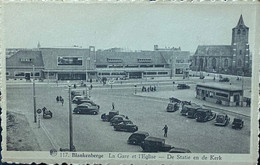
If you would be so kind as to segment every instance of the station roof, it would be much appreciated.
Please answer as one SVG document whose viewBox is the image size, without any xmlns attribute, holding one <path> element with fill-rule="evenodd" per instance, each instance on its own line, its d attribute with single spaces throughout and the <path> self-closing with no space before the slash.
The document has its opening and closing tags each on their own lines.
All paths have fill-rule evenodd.
<svg viewBox="0 0 260 165">
<path fill-rule="evenodd" d="M 236 86 L 231 84 L 231 86 L 228 82 L 228 84 L 222 83 L 214 83 L 210 82 L 212 83 L 197 83 L 197 87 L 203 87 L 211 89 L 215 89 L 227 91 L 242 91 L 242 86 L 237 86 L 236 84 Z"/>
</svg>

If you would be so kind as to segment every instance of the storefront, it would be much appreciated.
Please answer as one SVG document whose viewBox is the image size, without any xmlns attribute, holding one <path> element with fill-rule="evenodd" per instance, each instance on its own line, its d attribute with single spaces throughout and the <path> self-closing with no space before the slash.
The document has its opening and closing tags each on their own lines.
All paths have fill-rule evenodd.
<svg viewBox="0 0 260 165">
<path fill-rule="evenodd" d="M 196 98 L 210 102 L 224 105 L 229 106 L 242 106 L 244 105 L 243 92 L 242 87 L 234 86 L 233 86 L 229 84 L 213 83 L 201 83 L 196 85 Z"/>
</svg>

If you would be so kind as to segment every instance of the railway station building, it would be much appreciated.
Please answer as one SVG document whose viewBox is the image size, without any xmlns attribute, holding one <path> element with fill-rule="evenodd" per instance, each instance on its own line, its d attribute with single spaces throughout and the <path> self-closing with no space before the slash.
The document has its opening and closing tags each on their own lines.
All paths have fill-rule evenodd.
<svg viewBox="0 0 260 165">
<path fill-rule="evenodd" d="M 183 51 L 179 48 L 159 48 L 156 44 L 153 51 L 127 51 L 117 48 L 113 48 L 105 50 L 98 50 L 96 51 L 94 46 L 89 46 L 89 48 L 74 47 L 68 48 L 41 48 L 38 44 L 38 48 L 32 49 L 8 49 L 6 60 L 6 73 L 7 79 L 23 79 L 32 77 L 33 65 L 35 70 L 35 77 L 42 80 L 46 79 L 53 80 L 76 80 L 97 79 L 101 79 L 104 77 L 108 78 L 123 79 L 135 79 L 151 77 L 172 77 L 179 76 L 188 77 L 190 64 L 190 51 Z"/>
</svg>

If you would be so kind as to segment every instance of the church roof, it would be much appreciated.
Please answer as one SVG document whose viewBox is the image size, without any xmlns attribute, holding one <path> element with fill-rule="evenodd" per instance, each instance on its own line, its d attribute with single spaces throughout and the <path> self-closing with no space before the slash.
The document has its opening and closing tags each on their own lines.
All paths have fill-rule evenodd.
<svg viewBox="0 0 260 165">
<path fill-rule="evenodd" d="M 236 27 L 234 28 L 242 28 L 240 27 L 244 28 L 247 28 L 248 30 L 248 28 L 244 23 L 242 14 L 241 14 L 238 22 Z"/>
<path fill-rule="evenodd" d="M 232 56 L 232 49 L 231 45 L 199 45 L 197 48 L 197 49 L 194 55 L 197 56 Z"/>
</svg>

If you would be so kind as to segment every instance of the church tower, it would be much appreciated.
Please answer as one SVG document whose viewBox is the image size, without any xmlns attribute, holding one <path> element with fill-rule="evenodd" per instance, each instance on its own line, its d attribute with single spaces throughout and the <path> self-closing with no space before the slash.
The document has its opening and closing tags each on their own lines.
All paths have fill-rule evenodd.
<svg viewBox="0 0 260 165">
<path fill-rule="evenodd" d="M 241 15 L 237 24 L 237 26 L 232 29 L 232 50 L 233 54 L 232 61 L 232 66 L 233 74 L 237 74 L 240 75 L 244 74 L 248 74 L 250 73 L 249 66 L 250 59 L 249 58 L 249 46 L 248 42 L 249 28 L 245 25 L 243 20 L 243 16 Z"/>
</svg>

